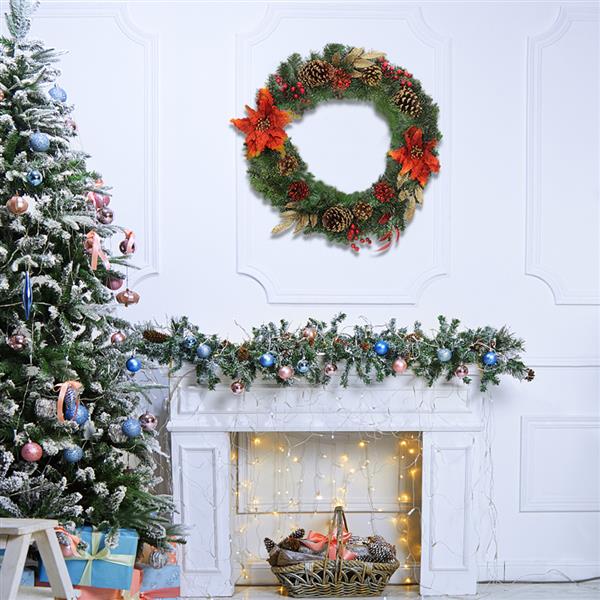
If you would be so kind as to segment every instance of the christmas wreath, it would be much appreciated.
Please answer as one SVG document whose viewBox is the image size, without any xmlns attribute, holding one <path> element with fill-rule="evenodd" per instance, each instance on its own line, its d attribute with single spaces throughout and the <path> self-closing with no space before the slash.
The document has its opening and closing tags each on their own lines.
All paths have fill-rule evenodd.
<svg viewBox="0 0 600 600">
<path fill-rule="evenodd" d="M 293 228 L 294 234 L 323 234 L 331 241 L 347 245 L 358 252 L 361 246 L 379 243 L 379 251 L 388 250 L 413 217 L 417 206 L 423 203 L 423 190 L 431 174 L 440 171 L 435 148 L 441 138 L 437 125 L 438 108 L 409 71 L 389 62 L 383 53 L 337 44 L 329 44 L 319 53 L 312 53 L 307 60 L 294 53 L 268 78 L 266 86 L 257 92 L 256 108 L 246 107 L 247 117 L 230 121 L 244 134 L 249 177 L 252 187 L 281 212 L 281 221 L 271 233 L 278 234 Z M 293 120 L 301 118 L 305 111 L 316 108 L 319 103 L 335 99 L 347 99 L 371 103 L 388 124 L 391 132 L 391 145 L 383 175 L 367 190 L 347 194 L 315 178 L 283 129 Z"/>
</svg>

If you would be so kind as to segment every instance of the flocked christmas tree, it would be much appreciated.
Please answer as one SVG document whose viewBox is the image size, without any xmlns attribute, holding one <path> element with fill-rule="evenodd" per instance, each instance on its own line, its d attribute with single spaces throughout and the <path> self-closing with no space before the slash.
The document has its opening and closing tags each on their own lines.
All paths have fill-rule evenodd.
<svg viewBox="0 0 600 600">
<path fill-rule="evenodd" d="M 6 20 L 9 36 L 0 40 L 0 517 L 53 517 L 64 523 L 89 524 L 114 531 L 119 527 L 135 528 L 143 539 L 161 547 L 170 533 L 170 498 L 151 493 L 155 484 L 153 452 L 158 449 L 154 416 L 146 414 L 140 420 L 142 389 L 132 372 L 140 367 L 128 348 L 128 324 L 111 314 L 115 306 L 113 294 L 123 282 L 123 270 L 135 248 L 132 233 L 112 225 L 110 198 L 98 174 L 87 169 L 85 155 L 70 148 L 76 130 L 64 90 L 57 85 L 56 52 L 28 38 L 31 14 L 38 3 L 23 0 L 11 0 Z M 114 257 L 106 250 L 107 238 L 120 232 L 123 238 Z M 125 289 L 116 296 L 122 304 L 137 302 L 138 295 Z"/>
</svg>

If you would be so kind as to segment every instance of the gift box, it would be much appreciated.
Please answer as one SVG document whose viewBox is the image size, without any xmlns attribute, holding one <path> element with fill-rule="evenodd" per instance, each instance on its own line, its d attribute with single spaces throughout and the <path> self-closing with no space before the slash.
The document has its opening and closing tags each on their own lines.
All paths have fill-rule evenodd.
<svg viewBox="0 0 600 600">
<path fill-rule="evenodd" d="M 106 588 L 114 590 L 129 590 L 132 583 L 133 571 L 138 542 L 138 535 L 134 530 L 124 529 L 119 529 L 119 542 L 116 547 L 110 548 L 105 545 L 106 532 L 95 530 L 88 526 L 78 529 L 77 534 L 81 541 L 87 543 L 87 550 L 79 550 L 72 556 L 65 557 L 67 568 L 73 584 L 93 588 Z M 48 583 L 48 576 L 42 561 L 40 564 L 39 581 Z"/>
<path fill-rule="evenodd" d="M 146 565 L 138 565 L 142 571 L 142 582 L 140 590 L 140 599 L 168 599 L 177 598 L 180 594 L 180 570 L 178 565 L 169 564 L 159 569 Z"/>
<path fill-rule="evenodd" d="M 154 553 L 161 553 L 157 548 L 146 543 L 143 543 L 138 555 L 137 561 L 136 562 L 156 567 L 153 563 L 153 557 Z M 165 558 L 166 556 L 166 564 L 170 564 L 172 565 L 177 564 L 177 558 L 175 548 L 171 545 L 172 550 L 164 553 Z"/>
<path fill-rule="evenodd" d="M 35 571 L 33 567 L 25 567 L 21 576 L 20 585 L 25 586 L 35 586 Z M 0 548 L 0 570 L 1 572 L 5 550 Z"/>
</svg>

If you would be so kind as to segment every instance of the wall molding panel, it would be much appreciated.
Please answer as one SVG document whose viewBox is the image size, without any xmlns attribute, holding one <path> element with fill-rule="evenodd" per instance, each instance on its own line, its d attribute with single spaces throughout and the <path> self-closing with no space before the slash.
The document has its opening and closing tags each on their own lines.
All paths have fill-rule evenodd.
<svg viewBox="0 0 600 600">
<path fill-rule="evenodd" d="M 450 88 L 451 40 L 435 32 L 425 22 L 421 8 L 413 5 L 389 4 L 279 4 L 268 4 L 262 20 L 252 31 L 236 34 L 236 105 L 243 106 L 262 82 L 251 81 L 254 48 L 271 37 L 284 21 L 297 19 L 342 20 L 380 19 L 384 22 L 392 20 L 405 22 L 416 39 L 424 46 L 433 50 L 434 89 L 429 90 L 436 102 L 445 108 L 440 118 L 440 128 L 445 134 L 444 176 L 429 193 L 434 212 L 431 254 L 433 259 L 413 279 L 396 290 L 370 292 L 366 290 L 349 293 L 336 289 L 334 285 L 323 288 L 312 286 L 305 280 L 301 286 L 287 287 L 277 280 L 277 271 L 264 261 L 252 258 L 252 221 L 249 204 L 263 200 L 255 197 L 249 188 L 243 156 L 241 138 L 235 143 L 237 215 L 237 273 L 253 278 L 264 290 L 267 301 L 271 304 L 393 304 L 416 305 L 427 287 L 435 280 L 449 275 L 450 237 L 450 180 L 451 166 L 450 129 L 451 97 Z M 419 227 L 418 218 L 411 227 Z M 295 244 L 302 244 L 303 240 L 297 240 Z"/>
</svg>

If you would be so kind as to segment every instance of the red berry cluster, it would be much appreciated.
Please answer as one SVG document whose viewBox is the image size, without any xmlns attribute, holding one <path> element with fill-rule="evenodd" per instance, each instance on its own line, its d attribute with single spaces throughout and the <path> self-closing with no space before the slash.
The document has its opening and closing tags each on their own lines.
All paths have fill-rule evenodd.
<svg viewBox="0 0 600 600">
<path fill-rule="evenodd" d="M 349 228 L 347 234 L 347 239 L 352 242 L 351 247 L 356 252 L 360 251 L 360 247 L 355 242 L 357 241 L 361 244 L 365 244 L 370 245 L 373 241 L 368 237 L 361 237 L 361 231 L 359 227 L 354 223 L 352 223 Z"/>
<path fill-rule="evenodd" d="M 331 82 L 333 88 L 339 91 L 343 92 L 351 85 L 352 79 L 348 72 L 341 68 L 338 68 L 334 70 Z"/>
<path fill-rule="evenodd" d="M 379 61 L 383 76 L 389 79 L 399 80 L 402 85 L 406 85 L 410 87 L 414 84 L 410 80 L 413 75 L 409 71 L 393 65 L 386 60 L 380 57 Z"/>
<path fill-rule="evenodd" d="M 282 92 L 285 97 L 296 99 L 300 99 L 306 92 L 304 85 L 300 81 L 296 83 L 291 85 L 283 80 L 283 79 L 280 75 L 276 74 L 275 76 L 275 80 L 279 88 L 280 92 Z"/>
<path fill-rule="evenodd" d="M 394 189 L 385 181 L 380 181 L 373 185 L 373 192 L 376 199 L 383 203 L 390 202 L 395 197 L 396 193 Z"/>
<path fill-rule="evenodd" d="M 293 182 L 289 184 L 287 194 L 289 198 L 293 201 L 300 201 L 305 199 L 310 193 L 310 189 L 306 182 L 301 180 Z"/>
</svg>

